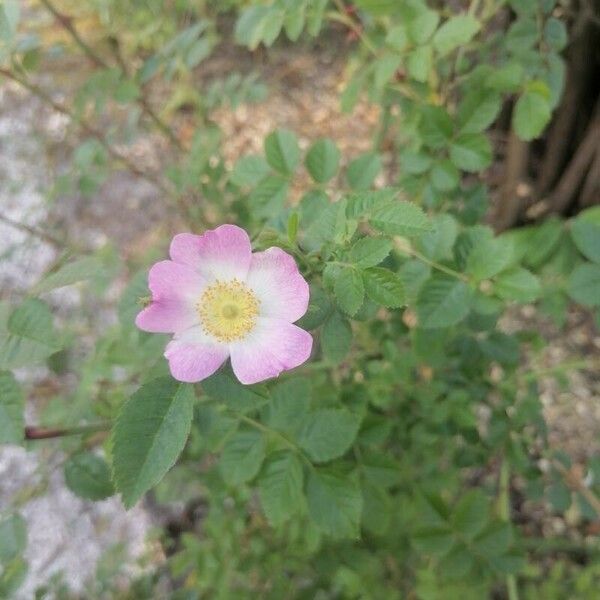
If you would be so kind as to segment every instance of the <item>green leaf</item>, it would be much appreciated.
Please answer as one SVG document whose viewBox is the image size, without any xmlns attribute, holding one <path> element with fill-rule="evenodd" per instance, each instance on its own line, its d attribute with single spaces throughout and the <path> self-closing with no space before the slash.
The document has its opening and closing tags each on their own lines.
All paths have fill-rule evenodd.
<svg viewBox="0 0 600 600">
<path fill-rule="evenodd" d="M 412 538 L 412 542 L 418 551 L 430 555 L 437 557 L 442 557 L 448 554 L 454 543 L 455 539 L 451 530 L 444 526 L 439 526 L 435 527 L 424 527 L 417 530 Z"/>
<path fill-rule="evenodd" d="M 54 330 L 52 316 L 47 304 L 38 299 L 28 299 L 15 309 L 9 317 L 4 329 L 0 328 L 0 369 L 12 369 L 42 361 L 59 350 L 60 346 L 57 340 L 57 335 Z"/>
<path fill-rule="evenodd" d="M 512 123 L 514 129 L 521 140 L 528 141 L 539 137 L 550 120 L 551 116 L 551 111 L 548 98 L 535 90 L 527 90 L 518 99 L 513 112 Z"/>
<path fill-rule="evenodd" d="M 560 242 L 563 235 L 564 227 L 564 223 L 557 218 L 549 218 L 540 225 L 533 228 L 526 232 L 524 239 L 524 249 L 521 251 L 522 259 L 527 266 L 537 269 L 544 264 L 556 249 Z M 515 245 L 518 247 L 518 237 Z"/>
<path fill-rule="evenodd" d="M 419 11 L 415 17 L 411 19 L 408 25 L 408 33 L 411 40 L 418 45 L 423 44 L 429 40 L 435 31 L 439 22 L 440 17 L 438 12 L 430 9 L 425 9 Z"/>
<path fill-rule="evenodd" d="M 311 146 L 306 156 L 305 165 L 314 181 L 318 183 L 325 183 L 334 177 L 339 167 L 340 153 L 334 142 L 329 139 L 325 138 L 317 141 Z"/>
<path fill-rule="evenodd" d="M 497 276 L 494 281 L 494 291 L 500 298 L 528 303 L 534 301 L 539 298 L 541 291 L 541 286 L 538 278 L 529 271 L 523 268 L 517 267 L 504 272 Z"/>
<path fill-rule="evenodd" d="M 548 488 L 548 498 L 554 510 L 562 513 L 569 509 L 572 503 L 572 491 L 562 480 L 558 480 Z"/>
<path fill-rule="evenodd" d="M 302 466 L 296 456 L 288 451 L 281 451 L 273 454 L 269 457 L 259 477 L 258 486 L 261 503 L 266 516 L 270 524 L 274 527 L 279 527 L 292 516 L 302 509 L 304 499 L 303 494 L 303 473 Z"/>
<path fill-rule="evenodd" d="M 367 530 L 377 535 L 384 535 L 388 530 L 392 514 L 392 501 L 389 495 L 383 488 L 374 485 L 368 481 L 363 481 L 361 487 L 363 502 L 363 507 L 361 517 L 362 526 Z"/>
<path fill-rule="evenodd" d="M 27 530 L 25 520 L 19 515 L 12 515 L 0 520 L 0 564 L 5 564 L 23 554 L 25 550 L 27 542 Z"/>
<path fill-rule="evenodd" d="M 266 444 L 264 437 L 261 432 L 254 430 L 244 430 L 237 432 L 229 438 L 223 449 L 219 464 L 220 471 L 225 482 L 229 485 L 236 486 L 249 481 L 257 475 L 265 458 Z"/>
<path fill-rule="evenodd" d="M 242 186 L 256 186 L 270 171 L 269 166 L 265 159 L 261 156 L 255 155 L 249 155 L 241 158 L 237 161 L 231 174 L 230 179 L 235 185 Z"/>
<path fill-rule="evenodd" d="M 369 188 L 373 183 L 382 166 L 380 154 L 369 152 L 362 155 L 351 161 L 348 165 L 346 175 L 350 187 L 354 190 L 364 190 Z"/>
<path fill-rule="evenodd" d="M 423 83 L 427 82 L 431 70 L 433 65 L 433 48 L 429 45 L 424 45 L 414 49 L 408 54 L 407 61 L 407 71 L 411 78 L 418 82 Z"/>
<path fill-rule="evenodd" d="M 426 105 L 421 108 L 421 120 L 419 126 L 423 141 L 428 146 L 435 149 L 444 148 L 449 142 L 452 136 L 454 127 L 452 119 L 446 110 L 440 106 Z"/>
<path fill-rule="evenodd" d="M 336 311 L 326 320 L 321 336 L 321 345 L 325 358 L 336 364 L 342 361 L 348 353 L 350 349 L 352 341 L 352 331 L 349 323 L 340 313 Z"/>
<path fill-rule="evenodd" d="M 396 201 L 399 191 L 392 188 L 385 188 L 380 190 L 370 191 L 365 191 L 353 194 L 347 198 L 346 217 L 350 219 L 355 219 L 367 217 L 372 212 L 378 208 L 385 206 L 391 202 Z"/>
<path fill-rule="evenodd" d="M 421 208 L 415 204 L 403 201 L 395 201 L 374 210 L 370 219 L 371 226 L 382 232 L 393 235 L 410 236 L 419 235 L 431 229 L 429 220 Z"/>
<path fill-rule="evenodd" d="M 460 46 L 467 45 L 480 29 L 480 24 L 473 16 L 464 14 L 455 16 L 447 20 L 437 31 L 433 39 L 433 46 L 441 56 L 445 56 Z"/>
<path fill-rule="evenodd" d="M 405 293 L 409 305 L 415 304 L 421 288 L 425 282 L 430 278 L 431 270 L 429 266 L 418 260 L 407 260 L 402 266 L 399 275 L 403 282 L 405 289 Z"/>
<path fill-rule="evenodd" d="M 312 330 L 321 325 L 332 311 L 333 307 L 328 295 L 322 289 L 314 284 L 310 286 L 310 296 L 309 305 L 306 313 L 297 323 L 298 326 L 307 330 Z"/>
<path fill-rule="evenodd" d="M 343 474 L 327 469 L 316 469 L 310 472 L 307 485 L 307 496 L 309 515 L 318 527 L 326 534 L 335 538 L 357 538 L 359 534 L 359 525 L 362 508 L 362 497 L 356 477 Z"/>
<path fill-rule="evenodd" d="M 375 266 L 382 262 L 389 254 L 392 248 L 392 242 L 388 238 L 378 237 L 365 237 L 358 240 L 350 249 L 350 259 L 358 268 L 366 268 Z"/>
<path fill-rule="evenodd" d="M 277 175 L 269 175 L 261 181 L 252 191 L 249 197 L 249 202 L 256 216 L 260 218 L 271 218 L 282 210 L 287 196 L 289 184 L 285 178 Z"/>
<path fill-rule="evenodd" d="M 450 552 L 440 561 L 439 568 L 445 577 L 452 580 L 460 580 L 469 574 L 475 563 L 475 557 L 463 544 L 459 544 L 452 547 Z"/>
<path fill-rule="evenodd" d="M 31 290 L 33 294 L 42 294 L 58 288 L 64 287 L 96 276 L 104 270 L 104 266 L 101 260 L 96 257 L 86 256 L 63 265 L 56 271 L 49 274 Z"/>
<path fill-rule="evenodd" d="M 373 65 L 374 71 L 374 86 L 376 90 L 382 90 L 387 83 L 392 79 L 402 62 L 401 56 L 394 54 L 386 54 L 380 58 L 376 59 Z"/>
<path fill-rule="evenodd" d="M 346 200 L 342 199 L 337 202 L 329 204 L 319 213 L 318 217 L 314 219 L 306 231 L 304 239 L 305 243 L 309 250 L 314 250 L 319 249 L 326 243 L 331 242 L 344 236 L 347 231 L 348 224 L 348 220 L 346 216 Z"/>
<path fill-rule="evenodd" d="M 76 495 L 81 498 L 98 501 L 107 498 L 115 493 L 114 487 L 112 481 L 109 467 L 104 459 L 91 452 L 83 452 L 73 456 L 65 463 L 64 470 L 65 479 L 67 487 Z"/>
<path fill-rule="evenodd" d="M 457 168 L 470 172 L 475 172 L 486 168 L 491 164 L 492 158 L 492 149 L 489 140 L 484 134 L 476 133 L 465 133 L 458 136 L 452 143 L 450 147 L 450 158 Z"/>
<path fill-rule="evenodd" d="M 455 530 L 468 539 L 471 539 L 480 533 L 486 525 L 489 517 L 489 502 L 485 495 L 479 490 L 472 490 L 463 496 L 454 509 L 451 519 L 451 523 Z"/>
<path fill-rule="evenodd" d="M 479 281 L 493 277 L 505 269 L 510 265 L 514 252 L 513 245 L 510 238 L 498 237 L 484 237 L 476 241 L 468 256 L 465 269 L 468 274 L 472 275 L 475 280 Z"/>
<path fill-rule="evenodd" d="M 570 297 L 577 302 L 585 306 L 600 306 L 600 265 L 592 264 L 581 264 L 572 273 L 568 281 L 567 290 Z"/>
<path fill-rule="evenodd" d="M 574 242 L 579 251 L 587 258 L 596 263 L 600 263 L 600 207 L 594 207 L 581 212 L 573 221 L 571 225 L 571 235 Z"/>
<path fill-rule="evenodd" d="M 398 7 L 397 0 L 356 0 L 353 4 L 359 8 L 369 13 L 374 16 L 382 16 L 391 15 L 395 13 Z"/>
<path fill-rule="evenodd" d="M 554 17 L 550 17 L 546 22 L 544 29 L 544 38 L 546 42 L 551 48 L 557 52 L 562 51 L 566 46 L 568 42 L 568 35 L 565 23 Z"/>
<path fill-rule="evenodd" d="M 407 47 L 408 43 L 408 37 L 406 28 L 403 24 L 395 25 L 388 30 L 385 40 L 386 44 L 398 52 L 402 52 Z"/>
<path fill-rule="evenodd" d="M 117 490 L 121 493 L 124 505 L 128 508 L 134 505 L 145 492 L 158 483 L 166 473 L 174 464 L 185 445 L 191 427 L 194 398 L 193 386 L 165 377 L 156 379 L 142 386 L 122 407 L 112 431 L 111 440 L 113 463 L 113 479 Z"/>
<path fill-rule="evenodd" d="M 365 292 L 376 303 L 389 308 L 396 308 L 405 305 L 405 298 L 404 287 L 402 281 L 398 275 L 385 268 L 376 267 L 372 267 L 363 271 L 363 277 Z"/>
<path fill-rule="evenodd" d="M 522 55 L 529 56 L 528 52 L 535 46 L 538 41 L 538 26 L 535 18 L 520 18 L 513 22 L 505 36 L 504 43 L 509 52 L 516 56 Z"/>
<path fill-rule="evenodd" d="M 303 419 L 309 411 L 309 407 L 311 395 L 311 388 L 309 380 L 303 377 L 296 377 L 279 383 L 272 390 L 272 398 L 268 405 L 267 422 L 270 427 L 290 436 L 295 437 L 300 429 Z"/>
<path fill-rule="evenodd" d="M 305 417 L 299 437 L 299 444 L 308 454 L 313 461 L 318 463 L 325 462 L 342 456 L 352 445 L 357 435 L 361 419 L 356 415 L 344 409 L 322 409 L 311 413 Z"/>
<path fill-rule="evenodd" d="M 270 166 L 278 172 L 284 175 L 289 175 L 293 174 L 299 162 L 300 156 L 300 151 L 296 135 L 292 132 L 284 129 L 280 129 L 271 133 L 265 140 L 264 147 L 267 160 Z"/>
<path fill-rule="evenodd" d="M 271 8 L 264 6 L 252 6 L 242 11 L 236 23 L 235 30 L 235 38 L 237 43 L 247 46 L 249 49 L 254 50 L 262 40 L 263 36 L 264 23 Z"/>
<path fill-rule="evenodd" d="M 469 314 L 472 296 L 471 290 L 466 283 L 457 279 L 440 276 L 434 276 L 425 283 L 421 289 L 417 301 L 417 311 L 420 328 L 431 329 L 449 327 L 462 321 Z"/>
<path fill-rule="evenodd" d="M 5 566 L 0 575 L 0 597 L 5 598 L 14 598 L 17 591 L 24 581 L 28 571 L 28 564 L 22 557 L 17 557 L 11 561 Z"/>
<path fill-rule="evenodd" d="M 262 22 L 262 40 L 266 47 L 270 47 L 275 41 L 279 35 L 283 26 L 284 18 L 284 11 L 275 5 L 271 5 Z"/>
<path fill-rule="evenodd" d="M 0 444 L 22 444 L 24 437 L 24 394 L 11 372 L 0 371 Z"/>
<path fill-rule="evenodd" d="M 488 76 L 486 80 L 486 85 L 493 90 L 504 93 L 517 91 L 520 87 L 524 71 L 520 63 L 516 62 L 510 62 L 504 66 L 493 70 Z"/>
<path fill-rule="evenodd" d="M 431 182 L 436 189 L 440 191 L 450 191 L 456 188 L 460 181 L 460 174 L 458 170 L 451 161 L 444 159 L 434 165 L 431 174 Z"/>
<path fill-rule="evenodd" d="M 496 557 L 506 553 L 512 541 L 512 532 L 509 524 L 497 521 L 488 526 L 475 540 L 473 546 L 476 552 L 481 554 L 487 558 Z"/>
<path fill-rule="evenodd" d="M 428 258 L 434 261 L 451 258 L 452 256 L 452 250 L 458 234 L 458 225 L 456 219 L 448 214 L 440 214 L 432 217 L 432 230 L 427 232 L 418 239 L 416 244 L 419 250 Z"/>
<path fill-rule="evenodd" d="M 380 453 L 374 454 L 366 454 L 361 465 L 361 471 L 365 478 L 367 480 L 374 485 L 388 489 L 398 484 L 400 480 L 400 467 L 398 461 L 387 454 Z M 363 442 L 364 424 L 360 436 L 360 441 Z M 389 423 L 389 419 L 386 417 L 383 419 Z"/>
<path fill-rule="evenodd" d="M 307 20 L 307 31 L 310 36 L 315 37 L 318 35 L 322 27 L 326 7 L 328 3 L 328 0 L 312 0 L 308 3 Z"/>
<path fill-rule="evenodd" d="M 496 119 L 500 111 L 502 104 L 502 98 L 498 93 L 476 88 L 468 93 L 459 105 L 458 115 L 459 128 L 462 133 L 478 133 L 487 129 Z"/>
<path fill-rule="evenodd" d="M 297 41 L 304 27 L 305 21 L 305 11 L 306 5 L 302 3 L 297 3 L 286 10 L 284 18 L 284 26 L 287 37 L 292 41 Z"/>
<path fill-rule="evenodd" d="M 266 403 L 267 399 L 248 386 L 240 384 L 231 376 L 227 372 L 219 371 L 202 382 L 202 387 L 205 393 L 211 397 L 223 403 L 230 408 L 238 412 L 245 413 L 258 408 Z"/>
<path fill-rule="evenodd" d="M 355 315 L 363 303 L 365 290 L 364 289 L 363 280 L 359 271 L 353 267 L 345 266 L 340 269 L 338 276 L 335 281 L 334 290 L 338 306 L 346 313 L 351 316 Z"/>
</svg>

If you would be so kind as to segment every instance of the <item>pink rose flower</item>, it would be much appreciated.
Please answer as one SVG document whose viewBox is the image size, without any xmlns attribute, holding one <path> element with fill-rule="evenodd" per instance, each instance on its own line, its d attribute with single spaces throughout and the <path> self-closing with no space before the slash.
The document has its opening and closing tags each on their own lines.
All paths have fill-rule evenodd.
<svg viewBox="0 0 600 600">
<path fill-rule="evenodd" d="M 170 246 L 170 259 L 154 264 L 149 273 L 149 287 L 152 293 L 152 302 L 137 315 L 136 324 L 140 329 L 150 332 L 175 333 L 164 353 L 174 378 L 184 382 L 198 382 L 210 376 L 230 357 L 233 371 L 241 383 L 250 384 L 278 376 L 282 371 L 298 367 L 310 357 L 313 339 L 309 333 L 292 324 L 305 314 L 309 299 L 308 284 L 299 272 L 294 259 L 280 248 L 272 247 L 262 252 L 252 253 L 250 239 L 244 230 L 234 225 L 223 225 L 202 235 L 184 233 L 174 236 Z"/>
</svg>

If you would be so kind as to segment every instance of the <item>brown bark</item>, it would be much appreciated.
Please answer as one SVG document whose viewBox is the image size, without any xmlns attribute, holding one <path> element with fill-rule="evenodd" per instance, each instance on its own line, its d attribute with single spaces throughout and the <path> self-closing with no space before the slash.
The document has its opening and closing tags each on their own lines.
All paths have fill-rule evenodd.
<svg viewBox="0 0 600 600">
<path fill-rule="evenodd" d="M 537 199 L 547 195 L 557 181 L 568 159 L 578 144 L 578 133 L 585 129 L 590 107 L 585 100 L 594 94 L 592 88 L 597 77 L 597 65 L 594 58 L 599 39 L 597 27 L 593 19 L 593 6 L 581 1 L 576 9 L 578 15 L 571 30 L 571 41 L 566 58 L 567 74 L 564 94 L 546 138 L 545 153 L 537 179 L 536 192 Z"/>
<path fill-rule="evenodd" d="M 547 199 L 548 213 L 563 213 L 569 206 L 571 202 L 575 197 L 600 145 L 600 101 L 598 101 L 593 118 L 589 125 L 585 136 L 561 177 L 553 192 Z"/>
<path fill-rule="evenodd" d="M 527 167 L 529 156 L 529 144 L 519 139 L 515 132 L 511 130 L 508 141 L 507 147 L 504 178 L 504 182 L 500 194 L 499 203 L 494 221 L 497 230 L 502 231 L 513 225 L 518 219 L 522 210 L 521 204 L 517 192 L 517 188 L 525 173 Z"/>
<path fill-rule="evenodd" d="M 595 156 L 589 170 L 579 199 L 579 203 L 582 208 L 591 206 L 591 205 L 600 203 L 600 143 L 596 150 Z"/>
</svg>

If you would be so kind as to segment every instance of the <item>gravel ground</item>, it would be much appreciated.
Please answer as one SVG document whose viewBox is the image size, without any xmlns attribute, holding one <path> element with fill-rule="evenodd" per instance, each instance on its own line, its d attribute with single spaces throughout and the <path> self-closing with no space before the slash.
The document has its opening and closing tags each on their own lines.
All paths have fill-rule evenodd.
<svg viewBox="0 0 600 600">
<path fill-rule="evenodd" d="M 141 506 L 127 512 L 116 497 L 99 503 L 83 501 L 72 494 L 65 486 L 61 465 L 65 456 L 54 450 L 55 442 L 42 442 L 35 452 L 17 447 L 0 446 L 0 516 L 16 507 L 28 523 L 28 544 L 25 556 L 29 564 L 28 576 L 15 599 L 31 600 L 38 586 L 48 581 L 53 574 L 62 573 L 64 581 L 73 592 L 85 593 L 87 580 L 94 574 L 98 561 L 109 548 L 122 543 L 127 558 L 123 572 L 130 575 L 139 571 L 135 563 L 147 550 L 145 541 L 152 523 L 149 515 Z M 0 178 L 1 215 L 34 228 L 46 221 L 67 218 L 73 221 L 76 214 L 73 204 L 58 210 L 47 201 L 48 179 L 47 146 L 64 140 L 66 124 L 63 119 L 45 111 L 38 102 L 8 84 L 0 89 L 0 149 L 3 157 Z M 53 246 L 0 221 L 0 287 L 2 299 L 9 299 L 12 294 L 25 290 L 35 282 L 57 256 Z M 149 192 L 146 186 L 119 175 L 112 181 L 113 197 L 126 191 L 130 210 L 147 201 Z M 78 235 L 100 245 L 106 239 L 107 231 L 78 223 Z M 78 293 L 70 288 L 53 294 L 53 300 L 59 304 L 63 312 L 78 301 Z M 17 378 L 42 383 L 48 375 L 44 367 L 18 371 Z M 28 422 L 35 422 L 35 407 L 29 406 Z M 113 217 L 116 232 L 118 226 L 126 227 Z"/>
</svg>

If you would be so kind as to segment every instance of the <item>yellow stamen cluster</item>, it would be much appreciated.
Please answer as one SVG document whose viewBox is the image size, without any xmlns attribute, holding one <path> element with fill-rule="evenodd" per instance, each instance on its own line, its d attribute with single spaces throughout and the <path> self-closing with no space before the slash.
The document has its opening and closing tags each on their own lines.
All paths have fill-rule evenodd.
<svg viewBox="0 0 600 600">
<path fill-rule="evenodd" d="M 225 282 L 217 281 L 205 290 L 196 306 L 204 331 L 222 342 L 230 342 L 244 338 L 254 327 L 258 313 L 259 303 L 254 293 L 243 283 L 236 279 Z"/>
</svg>

